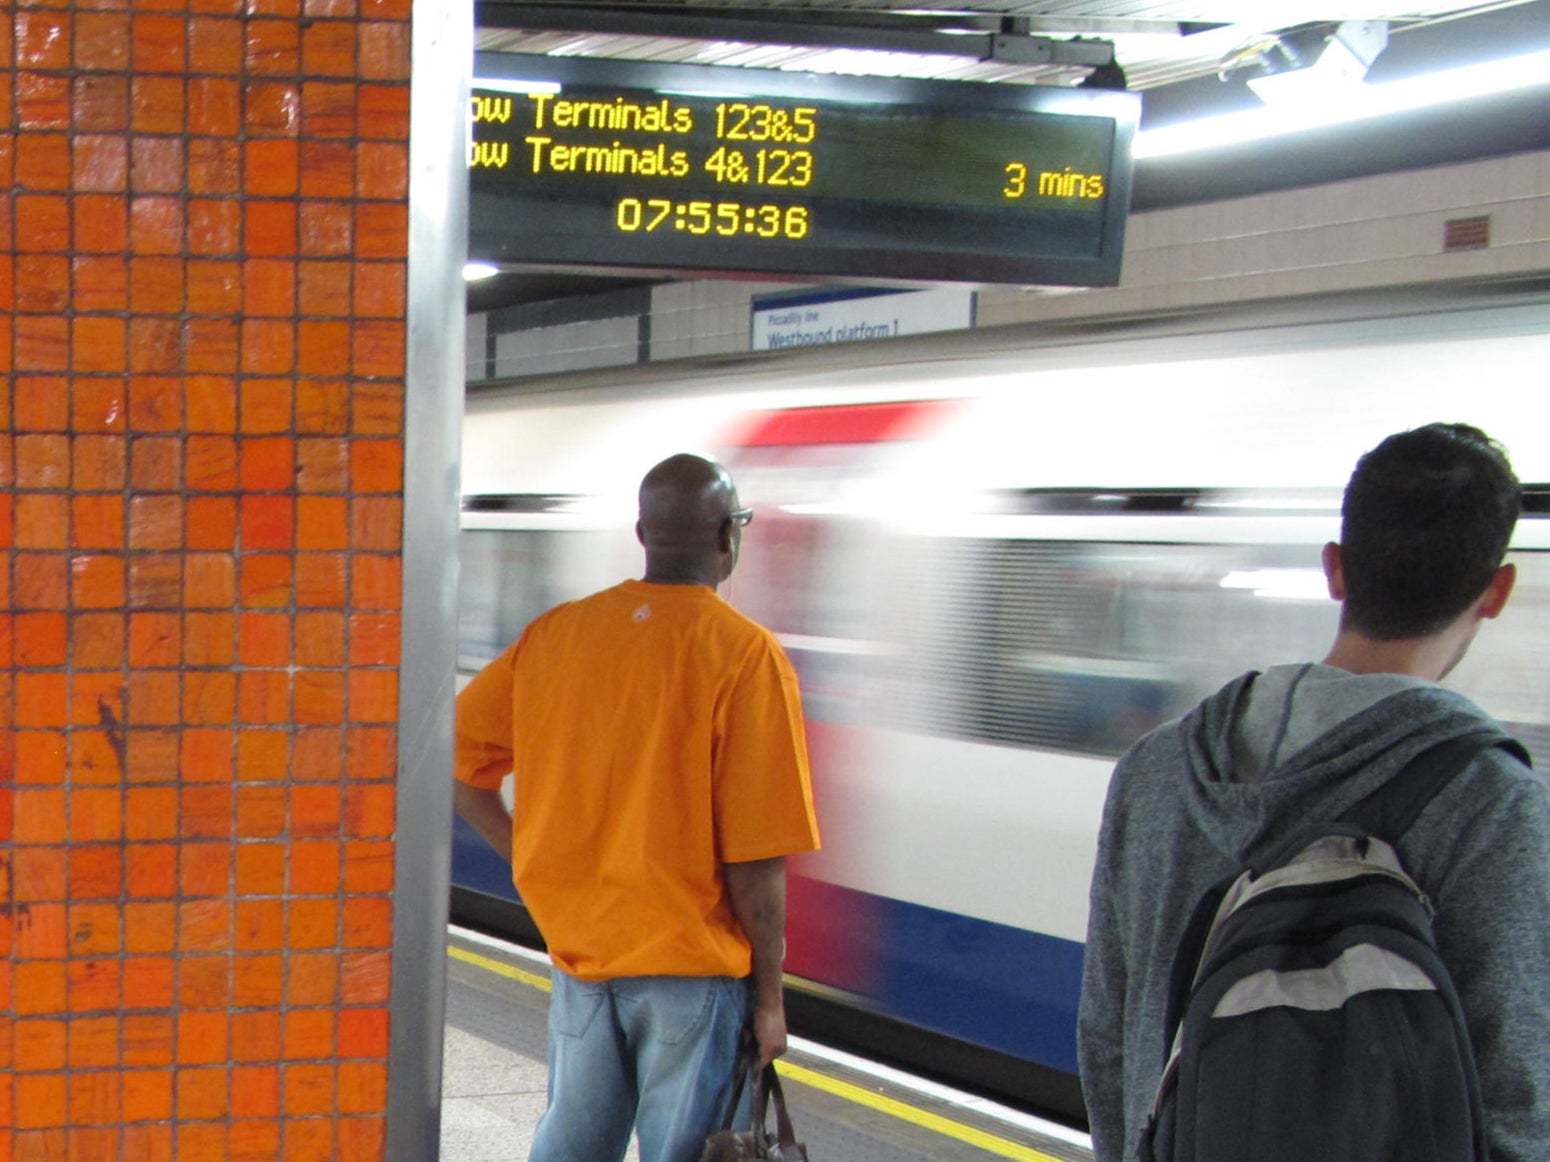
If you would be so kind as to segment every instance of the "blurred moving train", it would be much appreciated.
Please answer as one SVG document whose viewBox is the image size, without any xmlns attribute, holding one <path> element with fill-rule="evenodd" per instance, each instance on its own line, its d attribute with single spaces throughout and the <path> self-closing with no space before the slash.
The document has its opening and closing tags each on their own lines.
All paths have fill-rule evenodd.
<svg viewBox="0 0 1550 1162">
<path fill-rule="evenodd" d="M 1094 842 L 1112 760 L 1131 742 L 1244 669 L 1322 656 L 1337 622 L 1319 570 L 1319 546 L 1337 537 L 1339 494 L 1357 457 L 1388 433 L 1438 419 L 1471 421 L 1505 442 L 1524 482 L 1550 482 L 1550 287 L 1352 296 L 1098 323 L 975 331 L 795 353 L 685 362 L 509 382 L 469 394 L 465 433 L 459 668 L 472 673 L 544 609 L 641 571 L 633 531 L 635 486 L 647 467 L 676 450 L 702 451 L 726 462 L 756 515 L 725 597 L 779 634 L 802 676 L 825 850 L 793 863 L 789 953 L 797 1025 L 813 1021 L 795 1002 L 816 998 L 826 1034 L 995 1094 L 1080 1120 L 1074 1027 Z M 1520 584 L 1505 618 L 1487 626 L 1451 683 L 1477 699 L 1550 762 L 1550 520 L 1539 484 L 1513 544 Z M 456 840 L 454 912 L 476 924 L 511 924 L 513 895 L 505 867 L 466 829 Z"/>
</svg>

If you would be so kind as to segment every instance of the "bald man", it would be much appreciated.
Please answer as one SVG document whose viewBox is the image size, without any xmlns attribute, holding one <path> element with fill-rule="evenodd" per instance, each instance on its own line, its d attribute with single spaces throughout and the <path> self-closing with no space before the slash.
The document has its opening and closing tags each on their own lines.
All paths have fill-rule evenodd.
<svg viewBox="0 0 1550 1162">
<path fill-rule="evenodd" d="M 635 1130 L 642 1162 L 693 1162 L 725 1112 L 741 1038 L 748 1034 L 764 1062 L 785 1052 L 786 1026 L 781 988 L 787 857 L 818 847 L 797 678 L 775 636 L 727 605 L 715 591 L 737 566 L 743 529 L 751 519 L 724 467 L 694 455 L 676 455 L 655 466 L 642 481 L 637 536 L 645 550 L 645 575 L 547 612 L 467 686 L 457 703 L 455 808 L 512 864 L 515 886 L 546 939 L 554 965 L 549 1035 L 549 1104 L 537 1130 L 530 1162 L 618 1162 Z M 499 787 L 514 772 L 514 812 L 506 811 Z"/>
</svg>

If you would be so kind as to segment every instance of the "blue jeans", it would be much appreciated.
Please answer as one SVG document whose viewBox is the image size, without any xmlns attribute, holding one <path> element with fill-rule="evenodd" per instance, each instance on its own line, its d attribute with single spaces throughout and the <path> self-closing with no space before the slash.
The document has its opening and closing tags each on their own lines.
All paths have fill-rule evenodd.
<svg viewBox="0 0 1550 1162">
<path fill-rule="evenodd" d="M 618 1162 L 626 1152 L 632 1127 L 638 1133 L 641 1162 L 697 1162 L 706 1137 L 720 1127 L 730 1095 L 741 1035 L 751 1014 L 751 987 L 749 979 L 648 976 L 589 983 L 554 969 L 549 1018 L 549 1104 L 538 1125 L 528 1162 Z"/>
</svg>

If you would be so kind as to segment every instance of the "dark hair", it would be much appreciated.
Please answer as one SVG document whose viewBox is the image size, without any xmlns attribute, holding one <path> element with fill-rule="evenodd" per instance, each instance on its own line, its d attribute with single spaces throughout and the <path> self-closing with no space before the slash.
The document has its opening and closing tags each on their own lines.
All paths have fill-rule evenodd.
<svg viewBox="0 0 1550 1162">
<path fill-rule="evenodd" d="M 1502 562 L 1522 504 L 1521 488 L 1502 447 L 1480 430 L 1468 425 L 1435 423 L 1388 437 L 1359 460 L 1346 491 L 1342 508 L 1342 555 L 1346 592 L 1341 622 L 1373 639 L 1390 640 L 1425 636 L 1443 629 L 1484 592 Z"/>
</svg>

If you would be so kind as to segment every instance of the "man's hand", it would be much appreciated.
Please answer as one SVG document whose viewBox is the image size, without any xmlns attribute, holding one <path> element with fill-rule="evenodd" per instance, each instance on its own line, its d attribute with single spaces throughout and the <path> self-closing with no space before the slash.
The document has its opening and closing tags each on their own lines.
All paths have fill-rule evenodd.
<svg viewBox="0 0 1550 1162">
<path fill-rule="evenodd" d="M 751 1027 L 752 1038 L 758 1051 L 760 1068 L 786 1053 L 788 1047 L 786 1018 L 783 1005 L 772 1007 L 756 1006 L 753 1013 Z"/>
</svg>

